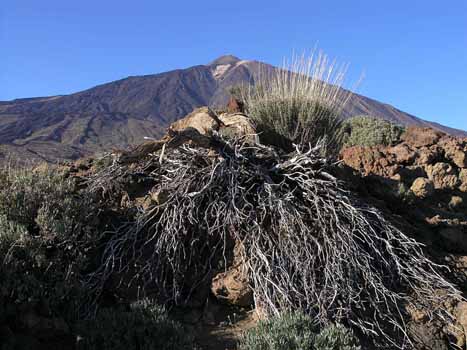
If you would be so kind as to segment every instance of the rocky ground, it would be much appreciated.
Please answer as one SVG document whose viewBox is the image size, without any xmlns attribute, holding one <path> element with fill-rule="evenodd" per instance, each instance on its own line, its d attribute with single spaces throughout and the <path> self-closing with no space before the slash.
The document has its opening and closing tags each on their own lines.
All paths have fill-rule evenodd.
<svg viewBox="0 0 467 350">
<path fill-rule="evenodd" d="M 392 146 L 361 147 L 357 146 L 345 149 L 341 153 L 343 164 L 353 170 L 352 175 L 348 177 L 356 190 L 390 215 L 407 231 L 412 231 L 419 240 L 426 244 L 429 251 L 439 262 L 450 266 L 453 277 L 465 294 L 467 290 L 467 139 L 453 137 L 428 128 L 409 127 L 401 138 L 401 142 Z M 450 306 L 451 311 L 459 321 L 455 342 L 460 349 L 466 348 L 467 315 L 467 303 L 462 302 L 454 306 Z M 423 321 L 423 316 L 415 313 L 414 318 L 417 323 Z"/>
<path fill-rule="evenodd" d="M 446 264 L 451 268 L 452 276 L 464 293 L 467 293 L 467 138 L 457 138 L 429 128 L 409 127 L 401 138 L 401 143 L 388 147 L 381 146 L 369 147 L 354 146 L 341 151 L 342 164 L 336 174 L 340 179 L 369 202 L 383 211 L 406 232 L 409 232 L 426 245 L 429 252 L 441 264 Z M 182 131 L 193 127 L 204 136 L 215 130 L 224 135 L 254 135 L 254 127 L 246 116 L 236 111 L 240 107 L 231 102 L 229 113 L 216 117 L 206 108 L 196 110 L 188 116 L 172 125 L 171 130 Z M 427 324 L 427 315 L 421 314 L 415 310 L 409 310 L 413 316 L 413 326 L 426 342 L 427 349 L 444 349 L 441 339 L 446 333 L 453 334 L 451 340 L 461 349 L 466 348 L 467 314 L 467 302 L 454 303 L 445 307 L 459 320 L 455 328 L 446 329 L 446 325 Z M 227 305 L 248 309 L 252 305 L 251 292 L 248 287 L 248 280 L 242 272 L 241 264 L 234 262 L 228 270 L 213 277 L 211 289 L 212 295 L 215 299 L 214 304 Z M 237 334 L 234 330 L 239 328 L 236 322 L 211 322 L 215 317 L 208 317 L 208 330 L 217 338 L 227 337 Z M 247 325 L 251 325 L 256 316 L 236 310 L 244 316 L 238 318 Z M 140 146 L 138 152 L 145 148 Z"/>
<path fill-rule="evenodd" d="M 428 128 L 409 127 L 398 144 L 391 146 L 362 147 L 358 146 L 345 149 L 341 152 L 341 163 L 335 170 L 335 175 L 350 189 L 383 212 L 385 216 L 405 232 L 426 244 L 426 250 L 435 261 L 450 266 L 449 279 L 457 283 L 463 293 L 467 294 L 467 139 L 456 138 Z M 172 309 L 173 318 L 181 321 L 195 332 L 198 346 L 203 349 L 233 349 L 243 331 L 255 325 L 261 317 L 260 308 L 255 309 L 252 292 L 244 264 L 241 242 L 232 242 L 231 255 L 225 268 L 212 273 L 207 284 L 199 287 L 189 305 Z M 185 118 L 172 124 L 166 136 L 161 140 L 148 142 L 128 151 L 113 151 L 113 161 L 132 168 L 135 161 L 157 153 L 162 162 L 165 150 L 187 143 L 209 146 L 215 141 L 209 136 L 214 132 L 224 136 L 244 136 L 255 142 L 257 137 L 255 127 L 248 117 L 241 113 L 241 107 L 231 101 L 227 113 L 217 114 L 206 107 L 195 110 Z M 455 324 L 431 324 L 428 315 L 418 310 L 407 310 L 412 318 L 410 327 L 426 344 L 419 349 L 448 349 L 448 339 L 460 349 L 467 349 L 467 303 L 454 301 L 443 306 L 457 319 Z M 120 208 L 135 208 L 143 212 L 163 200 L 164 193 L 151 193 L 152 185 L 142 180 L 130 180 L 122 186 L 120 198 L 113 198 Z M 42 319 L 32 315 L 24 319 L 30 334 L 65 333 L 69 338 L 69 328 L 57 319 Z M 98 159 L 90 158 L 62 166 L 78 183 L 83 182 L 104 166 Z"/>
</svg>

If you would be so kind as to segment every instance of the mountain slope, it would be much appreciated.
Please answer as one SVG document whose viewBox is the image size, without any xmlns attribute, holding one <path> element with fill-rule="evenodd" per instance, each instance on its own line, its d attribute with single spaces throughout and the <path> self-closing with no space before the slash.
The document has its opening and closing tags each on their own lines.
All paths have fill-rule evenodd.
<svg viewBox="0 0 467 350">
<path fill-rule="evenodd" d="M 152 75 L 130 77 L 102 85 L 70 95 L 21 99 L 0 102 L 0 157 L 10 154 L 23 158 L 38 158 L 51 161 L 77 158 L 114 147 L 123 147 L 142 142 L 144 136 L 159 137 L 170 123 L 184 116 L 195 108 L 203 105 L 222 106 L 227 102 L 229 87 L 247 82 L 253 82 L 255 74 L 262 70 L 270 71 L 275 70 L 273 66 L 256 61 L 245 61 L 232 56 L 222 56 L 209 64 Z M 465 132 L 424 121 L 390 106 L 360 95 L 354 95 L 344 113 L 346 117 L 362 114 L 369 114 L 406 125 L 430 126 L 454 135 L 467 135 Z"/>
</svg>

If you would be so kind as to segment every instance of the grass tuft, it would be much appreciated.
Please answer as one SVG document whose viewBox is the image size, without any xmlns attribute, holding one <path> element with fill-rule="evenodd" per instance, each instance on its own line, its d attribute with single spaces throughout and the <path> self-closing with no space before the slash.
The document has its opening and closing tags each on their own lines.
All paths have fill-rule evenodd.
<svg viewBox="0 0 467 350">
<path fill-rule="evenodd" d="M 346 66 L 336 64 L 336 62 L 330 62 L 326 55 L 319 53 L 312 53 L 308 58 L 304 55 L 293 57 L 291 63 L 285 62 L 282 69 L 275 69 L 271 71 L 262 71 L 255 79 L 255 85 L 241 90 L 242 98 L 245 102 L 247 114 L 255 120 L 265 142 L 279 146 L 288 151 L 293 150 L 293 144 L 310 144 L 314 145 L 321 141 L 324 145 L 323 149 L 327 155 L 335 155 L 340 150 L 343 135 L 342 130 L 341 114 L 343 109 L 351 96 L 351 92 L 342 88 L 346 71 Z"/>
</svg>

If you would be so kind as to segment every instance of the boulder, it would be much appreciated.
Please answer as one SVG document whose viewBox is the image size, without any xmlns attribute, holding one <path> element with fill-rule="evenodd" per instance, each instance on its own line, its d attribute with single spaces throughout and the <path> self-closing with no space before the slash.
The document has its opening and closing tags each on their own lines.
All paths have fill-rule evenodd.
<svg viewBox="0 0 467 350">
<path fill-rule="evenodd" d="M 400 168 L 400 166 L 396 164 L 394 154 L 385 154 L 383 146 L 370 147 L 358 146 L 354 146 L 344 149 L 341 153 L 341 157 L 344 163 L 345 164 L 350 167 L 361 172 L 364 176 L 371 175 L 377 175 L 390 178 L 396 174 Z"/>
<path fill-rule="evenodd" d="M 464 206 L 463 198 L 459 196 L 452 196 L 448 205 L 450 209 L 455 211 L 462 210 Z"/>
<path fill-rule="evenodd" d="M 449 159 L 460 168 L 467 168 L 467 154 L 465 151 L 459 150 L 457 150 L 450 154 L 447 154 L 448 159 Z"/>
<path fill-rule="evenodd" d="M 425 165 L 429 165 L 434 163 L 440 160 L 442 156 L 442 149 L 436 145 L 434 145 L 430 147 L 423 147 L 418 149 L 418 155 L 416 160 L 416 164 L 424 166 Z"/>
<path fill-rule="evenodd" d="M 426 198 L 430 196 L 434 193 L 434 186 L 432 181 L 428 179 L 422 177 L 418 177 L 413 183 L 410 189 L 418 198 Z"/>
<path fill-rule="evenodd" d="M 460 183 L 455 170 L 450 164 L 446 163 L 439 162 L 433 165 L 429 165 L 425 168 L 429 179 L 433 181 L 435 189 L 454 190 L 458 185 Z"/>
<path fill-rule="evenodd" d="M 201 107 L 196 109 L 185 117 L 171 124 L 169 129 L 175 131 L 181 131 L 190 128 L 196 129 L 201 135 L 210 135 L 213 130 L 218 130 L 221 123 L 216 115 L 210 108 L 206 107 Z"/>
<path fill-rule="evenodd" d="M 249 117 L 239 112 L 233 113 L 225 113 L 218 116 L 210 109 L 207 107 L 202 107 L 195 110 L 184 118 L 173 123 L 169 129 L 170 131 L 183 132 L 194 129 L 204 136 L 210 136 L 215 131 L 219 132 L 222 135 L 229 137 L 237 137 L 246 136 L 246 139 L 251 142 L 257 142 L 256 128 Z"/>
<path fill-rule="evenodd" d="M 444 151 L 446 158 L 460 168 L 467 168 L 467 143 L 463 140 L 458 138 L 452 137 L 445 137 L 440 143 L 440 145 Z"/>
<path fill-rule="evenodd" d="M 413 147 L 424 147 L 433 145 L 437 143 L 445 134 L 439 131 L 430 128 L 426 128 L 413 126 L 409 126 L 405 132 L 401 136 L 401 140 L 405 141 L 409 145 Z"/>
<path fill-rule="evenodd" d="M 245 139 L 251 143 L 255 143 L 259 142 L 257 134 L 256 129 L 250 118 L 243 114 L 239 113 L 234 113 L 232 114 L 223 114 L 219 116 L 219 119 L 222 123 L 219 132 L 221 135 L 229 137 L 238 137 L 245 136 Z"/>
<path fill-rule="evenodd" d="M 387 148 L 387 152 L 395 156 L 395 160 L 398 164 L 409 165 L 413 164 L 414 161 L 417 155 L 417 154 L 409 145 L 402 143 L 392 147 Z"/>
</svg>

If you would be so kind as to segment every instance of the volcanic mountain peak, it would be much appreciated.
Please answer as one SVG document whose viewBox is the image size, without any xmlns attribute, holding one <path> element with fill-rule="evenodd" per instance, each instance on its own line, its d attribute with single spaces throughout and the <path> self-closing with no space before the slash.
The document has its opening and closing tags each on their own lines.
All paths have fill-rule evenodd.
<svg viewBox="0 0 467 350">
<path fill-rule="evenodd" d="M 224 55 L 208 64 L 151 75 L 131 77 L 108 83 L 70 95 L 20 99 L 12 101 L 0 101 L 0 161 L 8 155 L 21 158 L 45 159 L 51 161 L 62 159 L 76 158 L 98 152 L 106 151 L 112 147 L 125 147 L 143 142 L 145 137 L 161 137 L 169 125 L 192 111 L 196 107 L 204 106 L 221 107 L 226 105 L 229 97 L 229 90 L 232 86 L 254 83 L 255 75 L 263 71 L 275 71 L 275 67 L 265 63 L 253 60 L 243 60 L 231 55 Z M 358 115 L 370 115 L 401 124 L 435 128 L 444 132 L 465 137 L 467 133 L 423 120 L 399 110 L 391 106 L 354 93 L 341 117 L 347 118 Z"/>
<path fill-rule="evenodd" d="M 241 61 L 238 57 L 231 55 L 224 55 L 219 57 L 207 65 L 211 66 L 226 65 L 234 65 L 238 62 Z"/>
<path fill-rule="evenodd" d="M 218 58 L 212 62 L 207 66 L 211 68 L 211 73 L 216 80 L 221 80 L 232 70 L 236 67 L 243 64 L 247 63 L 252 61 L 242 60 L 235 56 L 231 55 L 225 55 Z"/>
</svg>

